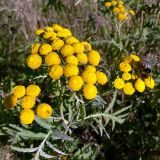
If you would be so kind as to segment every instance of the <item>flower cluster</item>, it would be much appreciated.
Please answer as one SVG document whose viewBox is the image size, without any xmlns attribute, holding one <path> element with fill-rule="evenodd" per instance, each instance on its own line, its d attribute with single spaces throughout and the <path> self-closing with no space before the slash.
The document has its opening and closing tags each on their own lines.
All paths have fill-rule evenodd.
<svg viewBox="0 0 160 160">
<path fill-rule="evenodd" d="M 141 60 L 137 55 L 133 54 L 129 55 L 131 56 L 126 56 L 123 61 L 123 62 L 120 63 L 119 68 L 122 73 L 121 79 L 120 77 L 117 77 L 114 82 L 114 87 L 119 90 L 122 89 L 126 95 L 130 95 L 134 94 L 136 90 L 141 93 L 144 92 L 146 87 L 153 89 L 155 85 L 155 81 L 154 80 L 150 74 L 146 72 Z"/>
<path fill-rule="evenodd" d="M 36 101 L 36 97 L 40 94 L 41 90 L 39 86 L 38 85 L 30 84 L 26 89 L 23 85 L 19 85 L 14 88 L 13 91 L 12 95 L 5 97 L 4 103 L 7 108 L 11 108 L 16 106 L 18 102 L 19 99 L 20 103 L 20 107 L 21 106 L 23 110 L 20 113 L 20 120 L 22 124 L 31 124 L 33 121 L 35 117 L 34 112 L 32 109 L 35 105 Z M 39 104 L 36 110 L 37 115 L 41 118 L 46 119 L 51 116 L 52 112 L 52 107 L 49 105 L 45 103 L 40 103 L 42 104 Z"/>
<path fill-rule="evenodd" d="M 74 91 L 79 91 L 83 86 L 83 93 L 85 98 L 90 100 L 95 98 L 97 94 L 97 89 L 95 85 L 97 81 L 100 85 L 104 85 L 108 80 L 106 74 L 100 71 L 96 71 L 96 67 L 99 65 L 100 59 L 100 53 L 95 50 L 93 50 L 91 45 L 87 42 L 80 42 L 77 38 L 73 36 L 70 30 L 66 28 L 64 28 L 57 24 L 54 24 L 50 27 L 46 27 L 42 29 L 37 29 L 35 33 L 37 37 L 39 35 L 40 42 L 32 45 L 31 49 L 31 53 L 27 59 L 27 65 L 32 69 L 36 69 L 40 67 L 42 63 L 43 59 L 48 68 L 48 74 L 52 79 L 57 80 L 64 76 L 67 78 L 67 83 L 69 88 Z"/>
<path fill-rule="evenodd" d="M 129 16 L 130 15 L 134 16 L 135 14 L 134 10 L 130 9 L 126 10 L 128 9 L 124 6 L 124 1 L 120 0 L 110 0 L 112 1 L 108 1 L 104 3 L 105 7 L 106 7 L 112 10 L 112 11 L 115 15 L 118 20 L 121 21 L 127 20 Z"/>
</svg>

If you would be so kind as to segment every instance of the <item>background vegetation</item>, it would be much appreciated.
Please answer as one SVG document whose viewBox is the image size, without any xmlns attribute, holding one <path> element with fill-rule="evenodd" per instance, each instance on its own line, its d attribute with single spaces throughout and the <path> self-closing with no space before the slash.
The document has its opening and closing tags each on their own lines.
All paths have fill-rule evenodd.
<svg viewBox="0 0 160 160">
<path fill-rule="evenodd" d="M 93 45 L 95 49 L 99 50 L 103 58 L 101 67 L 105 69 L 108 73 L 110 80 L 107 88 L 102 88 L 106 102 L 110 102 L 113 96 L 112 82 L 116 76 L 116 69 L 121 55 L 125 55 L 126 52 L 136 51 L 139 56 L 145 59 L 149 56 L 152 67 L 153 76 L 156 80 L 157 84 L 155 89 L 152 91 L 147 91 L 143 94 L 138 94 L 131 97 L 125 97 L 120 94 L 117 95 L 115 105 L 115 109 L 133 104 L 125 123 L 121 125 L 117 124 L 113 132 L 110 123 L 106 129 L 110 137 L 110 140 L 106 135 L 100 137 L 96 133 L 93 134 L 90 127 L 82 127 L 75 131 L 75 137 L 79 139 L 80 143 L 76 142 L 71 149 L 69 145 L 67 152 L 74 153 L 75 160 L 80 154 L 82 155 L 81 159 L 87 159 L 87 152 L 91 155 L 95 154 L 95 159 L 114 160 L 160 160 L 160 154 L 160 84 L 159 86 L 160 78 L 160 57 L 160 4 L 158 0 L 151 1 L 131 0 L 126 0 L 126 4 L 132 7 L 136 12 L 136 16 L 125 23 L 121 28 L 121 40 L 122 48 L 117 47 L 119 40 L 115 32 L 116 28 L 115 23 L 113 23 L 113 15 L 108 12 L 103 6 L 103 0 L 50 0 L 46 1 L 42 0 L 28 0 L 24 1 L 18 0 L 1 0 L 0 3 L 0 59 L 0 104 L 2 107 L 3 97 L 10 92 L 12 87 L 23 82 L 29 74 L 26 65 L 24 64 L 26 55 L 28 54 L 28 49 L 31 45 L 34 39 L 34 29 L 54 23 L 57 23 L 63 26 L 70 28 L 74 35 L 80 39 L 88 41 Z M 11 116 L 11 113 L 1 108 L 1 111 L 0 125 L 14 120 L 14 116 Z M 31 159 L 27 158 L 20 154 L 20 159 Z M 80 149 L 77 151 L 74 147 L 78 144 Z M 89 146 L 83 146 L 82 144 L 85 144 Z"/>
</svg>

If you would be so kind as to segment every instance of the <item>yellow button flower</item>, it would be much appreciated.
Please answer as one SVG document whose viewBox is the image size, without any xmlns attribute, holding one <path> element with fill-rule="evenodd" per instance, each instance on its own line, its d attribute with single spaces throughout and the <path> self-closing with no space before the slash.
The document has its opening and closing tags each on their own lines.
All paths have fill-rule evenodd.
<svg viewBox="0 0 160 160">
<path fill-rule="evenodd" d="M 27 62 L 28 67 L 30 67 L 32 69 L 36 69 L 40 67 L 42 63 L 42 59 L 41 56 L 40 56 L 37 54 L 33 54 L 29 56 L 28 55 Z"/>
<path fill-rule="evenodd" d="M 133 60 L 137 62 L 141 60 L 140 59 L 137 55 L 131 54 L 130 56 Z"/>
<path fill-rule="evenodd" d="M 151 77 L 145 78 L 144 82 L 145 80 L 145 84 L 148 88 L 153 89 L 155 85 L 155 83 L 154 79 L 150 76 Z"/>
<path fill-rule="evenodd" d="M 46 55 L 52 51 L 52 46 L 48 44 L 43 44 L 40 48 L 39 52 L 40 52 L 41 55 Z"/>
<path fill-rule="evenodd" d="M 25 92 L 25 87 L 23 85 L 20 85 L 16 86 L 13 90 L 13 95 L 18 98 L 22 98 L 25 94 L 26 90 Z"/>
<path fill-rule="evenodd" d="M 75 55 L 69 55 L 71 56 L 67 56 L 66 61 L 67 64 L 78 65 L 78 61 L 77 57 L 73 56 Z"/>
<path fill-rule="evenodd" d="M 118 4 L 117 7 L 120 8 L 125 8 L 123 4 Z"/>
<path fill-rule="evenodd" d="M 47 119 L 48 118 L 52 115 L 53 111 L 52 107 L 49 105 L 45 103 L 42 103 L 38 105 L 36 112 L 39 117 L 43 119 Z"/>
<path fill-rule="evenodd" d="M 127 56 L 124 58 L 124 62 L 130 64 L 132 61 L 133 59 L 129 56 Z"/>
<path fill-rule="evenodd" d="M 90 43 L 86 42 L 82 42 L 83 45 L 85 49 L 86 52 L 87 50 L 87 52 L 92 50 L 92 47 Z"/>
<path fill-rule="evenodd" d="M 64 45 L 64 41 L 60 39 L 55 39 L 52 43 L 52 49 L 55 50 L 60 50 L 63 46 Z"/>
<path fill-rule="evenodd" d="M 120 70 L 120 71 L 127 72 L 131 71 L 131 67 L 128 63 L 122 62 L 122 64 L 121 62 L 119 66 Z"/>
<path fill-rule="evenodd" d="M 96 98 L 97 93 L 97 89 L 94 85 L 90 84 L 86 84 L 84 88 L 83 89 L 83 94 L 86 99 L 91 100 L 95 98 Z"/>
<path fill-rule="evenodd" d="M 124 86 L 124 80 L 120 78 L 116 78 L 114 81 L 114 87 L 117 89 L 122 89 Z"/>
<path fill-rule="evenodd" d="M 60 51 L 61 53 L 64 57 L 74 54 L 74 48 L 70 45 L 64 45 L 61 49 Z"/>
<path fill-rule="evenodd" d="M 86 54 L 84 53 L 79 53 L 81 54 L 77 54 L 77 58 L 80 65 L 82 65 L 87 64 L 88 60 L 88 58 Z"/>
<path fill-rule="evenodd" d="M 37 29 L 35 32 L 35 33 L 38 37 L 40 35 L 45 31 L 43 29 Z"/>
<path fill-rule="evenodd" d="M 118 7 L 114 7 L 113 10 L 114 13 L 116 13 L 120 12 L 120 9 Z"/>
<path fill-rule="evenodd" d="M 127 16 L 122 13 L 120 13 L 117 15 L 117 19 L 120 21 L 127 20 L 129 18 Z"/>
<path fill-rule="evenodd" d="M 79 43 L 79 40 L 76 38 L 72 36 L 68 37 L 66 39 L 66 44 L 72 45 L 74 43 Z"/>
<path fill-rule="evenodd" d="M 124 84 L 123 90 L 126 95 L 130 95 L 134 94 L 135 90 L 133 87 L 132 83 L 130 82 L 128 82 Z"/>
<path fill-rule="evenodd" d="M 105 73 L 98 71 L 96 73 L 97 78 L 97 82 L 102 85 L 106 84 L 108 80 L 108 79 Z"/>
<path fill-rule="evenodd" d="M 74 65 L 69 64 L 65 66 L 64 69 L 64 75 L 67 77 L 73 76 L 77 76 L 79 72 L 79 70 L 77 66 L 75 65 Z"/>
<path fill-rule="evenodd" d="M 12 108 L 16 106 L 18 101 L 17 97 L 13 95 L 9 95 L 5 97 L 4 100 L 4 106 L 9 109 L 10 108 Z"/>
<path fill-rule="evenodd" d="M 131 74 L 127 72 L 123 73 L 122 76 L 123 80 L 130 80 L 131 78 Z"/>
<path fill-rule="evenodd" d="M 119 6 L 120 5 L 123 5 L 124 3 L 124 2 L 120 0 L 121 1 L 118 1 Z"/>
<path fill-rule="evenodd" d="M 134 73 L 132 73 L 131 77 L 134 81 L 137 77 L 138 76 L 134 74 Z"/>
<path fill-rule="evenodd" d="M 53 28 L 55 32 L 59 32 L 63 30 L 63 26 L 62 28 L 61 26 L 57 24 L 53 24 L 52 28 Z"/>
<path fill-rule="evenodd" d="M 135 14 L 135 12 L 131 9 L 129 9 L 128 12 L 129 14 L 134 16 Z"/>
<path fill-rule="evenodd" d="M 64 29 L 57 33 L 57 37 L 64 38 L 66 38 L 72 36 L 72 34 L 70 30 L 66 28 L 64 28 Z"/>
<path fill-rule="evenodd" d="M 56 52 L 51 52 L 47 55 L 46 55 L 45 59 L 45 63 L 49 66 L 54 65 L 60 65 L 61 61 L 60 57 L 59 56 Z"/>
<path fill-rule="evenodd" d="M 138 78 L 136 82 L 135 83 L 135 87 L 137 91 L 141 93 L 144 92 L 145 88 L 145 84 L 144 81 L 139 78 L 139 80 Z"/>
<path fill-rule="evenodd" d="M 89 64 L 93 65 L 94 66 L 98 66 L 98 65 L 100 61 L 100 56 L 98 52 L 94 50 L 93 50 L 89 52 L 88 57 Z"/>
<path fill-rule="evenodd" d="M 73 43 L 74 52 L 78 54 L 83 53 L 85 50 L 83 43 L 75 43 L 74 45 Z"/>
<path fill-rule="evenodd" d="M 39 49 L 41 45 L 40 43 L 36 43 L 32 45 L 31 50 L 31 54 L 38 54 Z"/>
<path fill-rule="evenodd" d="M 114 5 L 112 6 L 117 5 L 117 1 L 113 0 L 111 2 L 111 4 Z"/>
<path fill-rule="evenodd" d="M 49 75 L 52 79 L 56 80 L 60 79 L 60 78 L 63 74 L 63 68 L 59 65 L 55 65 L 51 67 L 50 67 L 49 71 Z"/>
<path fill-rule="evenodd" d="M 111 2 L 105 2 L 104 6 L 105 4 L 105 7 L 110 7 L 112 5 Z"/>
<path fill-rule="evenodd" d="M 89 65 L 84 69 L 90 72 L 94 72 L 95 73 L 96 72 L 96 68 L 93 66 Z"/>
<path fill-rule="evenodd" d="M 95 84 L 97 80 L 97 77 L 95 73 L 94 72 L 90 72 L 86 70 L 82 73 L 82 77 L 83 81 L 89 84 Z"/>
<path fill-rule="evenodd" d="M 32 124 L 35 117 L 34 112 L 30 109 L 24 109 L 26 110 L 22 110 L 20 113 L 20 122 L 23 124 L 27 124 L 25 125 Z"/>
<path fill-rule="evenodd" d="M 21 104 L 22 108 L 27 109 L 33 108 L 35 104 L 35 97 L 29 96 L 24 96 L 21 101 Z"/>
<path fill-rule="evenodd" d="M 70 78 L 68 82 L 68 84 L 69 88 L 70 88 L 74 91 L 78 91 L 82 88 L 83 84 L 83 81 L 81 77 L 79 76 L 74 76 L 70 77 Z"/>
<path fill-rule="evenodd" d="M 39 86 L 37 85 L 32 84 L 30 85 L 26 88 L 26 95 L 34 97 L 36 97 L 40 94 L 41 90 Z"/>
<path fill-rule="evenodd" d="M 123 7 L 124 8 L 120 8 L 120 13 L 125 14 L 126 13 L 126 9 Z"/>
<path fill-rule="evenodd" d="M 53 32 L 55 30 L 51 27 L 45 27 L 44 30 L 48 32 Z"/>
<path fill-rule="evenodd" d="M 49 31 L 48 32 L 44 32 L 43 37 L 44 39 L 48 39 L 53 38 L 51 39 L 56 38 L 57 34 L 56 33 L 52 31 L 53 32 Z"/>
</svg>

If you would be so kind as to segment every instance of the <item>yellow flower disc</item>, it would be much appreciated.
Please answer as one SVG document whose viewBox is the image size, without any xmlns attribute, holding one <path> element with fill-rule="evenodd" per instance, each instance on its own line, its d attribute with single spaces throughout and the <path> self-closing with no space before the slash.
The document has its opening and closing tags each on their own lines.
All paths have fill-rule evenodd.
<svg viewBox="0 0 160 160">
<path fill-rule="evenodd" d="M 126 13 L 126 9 L 123 7 L 122 8 L 121 7 L 119 11 L 121 12 L 119 13 L 125 14 Z"/>
<path fill-rule="evenodd" d="M 86 99 L 91 100 L 95 98 L 96 98 L 97 93 L 97 89 L 94 85 L 90 84 L 86 84 L 84 88 L 83 89 L 83 94 Z"/>
<path fill-rule="evenodd" d="M 94 72 L 90 72 L 86 70 L 82 73 L 82 78 L 84 82 L 86 82 L 88 84 L 95 84 L 97 80 L 97 77 L 95 73 Z"/>
<path fill-rule="evenodd" d="M 25 94 L 26 91 L 24 86 L 23 85 L 20 85 L 16 86 L 13 90 L 13 95 L 18 98 L 22 98 Z"/>
<path fill-rule="evenodd" d="M 129 9 L 128 12 L 129 14 L 134 16 L 135 14 L 135 12 L 131 9 Z"/>
<path fill-rule="evenodd" d="M 55 30 L 51 27 L 45 27 L 44 30 L 48 32 L 53 32 Z"/>
<path fill-rule="evenodd" d="M 49 105 L 45 103 L 42 103 L 38 105 L 36 112 L 39 117 L 43 119 L 47 119 L 48 118 L 52 115 L 53 111 L 52 107 Z"/>
<path fill-rule="evenodd" d="M 26 110 L 22 110 L 20 113 L 20 122 L 23 124 L 27 124 L 25 125 L 29 124 L 32 124 L 35 117 L 34 112 L 30 109 L 24 109 Z"/>
<path fill-rule="evenodd" d="M 87 64 L 88 60 L 88 58 L 86 54 L 84 53 L 79 53 L 81 54 L 77 54 L 77 58 L 80 65 L 82 65 Z"/>
<path fill-rule="evenodd" d="M 117 7 L 120 8 L 125 8 L 123 4 L 118 4 Z"/>
<path fill-rule="evenodd" d="M 120 13 L 117 15 L 117 19 L 120 21 L 127 20 L 129 18 L 127 16 L 122 13 Z"/>
<path fill-rule="evenodd" d="M 114 87 L 117 89 L 122 89 L 124 86 L 124 80 L 120 78 L 116 78 L 114 81 Z"/>
<path fill-rule="evenodd" d="M 45 59 L 45 63 L 49 66 L 54 65 L 60 65 L 61 61 L 60 57 L 59 56 L 56 52 L 51 52 L 47 55 L 46 55 Z"/>
<path fill-rule="evenodd" d="M 35 104 L 35 97 L 31 96 L 24 96 L 21 101 L 21 104 L 22 108 L 27 109 L 33 108 Z"/>
<path fill-rule="evenodd" d="M 52 31 L 53 32 L 50 31 L 46 31 L 48 32 L 44 32 L 43 37 L 45 39 L 56 38 L 57 34 L 56 33 Z"/>
<path fill-rule="evenodd" d="M 52 46 L 48 44 L 42 44 L 42 46 L 41 46 L 39 51 L 41 55 L 46 55 L 52 51 Z"/>
<path fill-rule="evenodd" d="M 28 67 L 30 67 L 32 69 L 36 69 L 40 67 L 42 63 L 42 59 L 41 56 L 40 56 L 37 54 L 33 54 L 29 56 L 28 55 L 27 62 Z"/>
<path fill-rule="evenodd" d="M 18 98 L 16 96 L 12 95 L 9 95 L 5 97 L 4 100 L 4 106 L 9 109 L 10 108 L 12 108 L 16 106 L 18 101 Z"/>
<path fill-rule="evenodd" d="M 135 90 L 133 87 L 132 83 L 130 82 L 128 82 L 124 84 L 123 90 L 126 95 L 130 95 L 134 94 Z"/>
<path fill-rule="evenodd" d="M 127 56 L 124 58 L 124 62 L 130 64 L 132 61 L 133 59 L 129 56 Z"/>
<path fill-rule="evenodd" d="M 73 43 L 74 52 L 78 54 L 83 53 L 85 50 L 83 43 L 75 43 L 74 45 Z"/>
<path fill-rule="evenodd" d="M 141 60 L 140 59 L 137 55 L 131 54 L 130 56 L 133 60 L 137 62 Z"/>
<path fill-rule="evenodd" d="M 120 0 L 121 1 L 118 1 L 119 6 L 120 5 L 123 5 L 124 3 L 124 2 Z"/>
<path fill-rule="evenodd" d="M 40 43 L 36 43 L 32 45 L 31 50 L 31 54 L 38 54 L 39 49 L 41 45 Z"/>
<path fill-rule="evenodd" d="M 134 73 L 132 73 L 131 77 L 134 81 L 137 77 L 138 76 L 134 74 Z"/>
<path fill-rule="evenodd" d="M 63 70 L 62 66 L 58 65 L 53 65 L 55 66 L 50 67 L 49 71 L 49 75 L 52 79 L 56 80 L 60 79 L 60 78 L 63 74 Z"/>
<path fill-rule="evenodd" d="M 114 7 L 113 10 L 114 13 L 116 13 L 120 12 L 120 9 L 118 7 Z"/>
<path fill-rule="evenodd" d="M 94 50 L 93 50 L 89 52 L 88 57 L 89 64 L 93 65 L 94 66 L 98 66 L 98 65 L 100 61 L 100 56 L 98 52 Z"/>
<path fill-rule="evenodd" d="M 52 28 L 53 28 L 55 32 L 59 32 L 63 30 L 63 26 L 62 28 L 61 26 L 57 24 L 53 24 Z"/>
<path fill-rule="evenodd" d="M 149 78 L 145 78 L 144 82 L 145 80 L 145 84 L 148 88 L 153 89 L 155 85 L 155 82 L 153 78 L 151 77 L 147 77 Z"/>
<path fill-rule="evenodd" d="M 65 66 L 64 69 L 64 74 L 66 77 L 77 76 L 79 72 L 79 70 L 77 66 L 75 65 L 73 65 L 69 64 Z"/>
<path fill-rule="evenodd" d="M 117 1 L 113 0 L 111 2 L 111 4 L 114 5 L 112 6 L 117 5 Z"/>
<path fill-rule="evenodd" d="M 35 33 L 38 37 L 40 35 L 45 31 L 43 29 L 37 29 L 35 32 Z"/>
<path fill-rule="evenodd" d="M 83 81 L 81 77 L 82 76 L 72 76 L 72 78 L 71 76 L 68 82 L 69 89 L 70 88 L 74 91 L 79 91 L 82 87 L 84 82 Z"/>
<path fill-rule="evenodd" d="M 84 69 L 90 72 L 94 72 L 95 73 L 96 72 L 96 68 L 93 66 L 89 65 Z"/>
<path fill-rule="evenodd" d="M 37 85 L 32 84 L 30 85 L 26 88 L 26 95 L 34 97 L 36 97 L 40 94 L 41 90 L 39 86 Z"/>
<path fill-rule="evenodd" d="M 74 54 L 74 48 L 70 45 L 64 45 L 61 49 L 60 51 L 61 53 L 64 57 Z"/>
<path fill-rule="evenodd" d="M 135 83 L 135 87 L 137 91 L 141 93 L 144 92 L 145 88 L 145 84 L 144 81 L 139 78 L 139 80 L 138 78 L 136 82 Z"/>
<path fill-rule="evenodd" d="M 66 39 L 66 44 L 72 45 L 74 43 L 79 43 L 79 40 L 76 38 L 72 36 L 68 37 Z"/>
<path fill-rule="evenodd" d="M 120 71 L 127 72 L 131 71 L 131 67 L 130 64 L 123 62 L 122 63 L 121 62 L 119 66 L 120 70 Z"/>
<path fill-rule="evenodd" d="M 127 72 L 123 73 L 122 76 L 123 80 L 130 80 L 131 78 L 131 74 Z"/>
<path fill-rule="evenodd" d="M 106 84 L 108 80 L 108 79 L 105 73 L 98 71 L 96 73 L 97 78 L 97 82 L 102 85 Z"/>
<path fill-rule="evenodd" d="M 112 5 L 111 2 L 105 2 L 104 6 L 105 4 L 105 7 L 110 7 Z"/>
<path fill-rule="evenodd" d="M 82 42 L 83 45 L 85 49 L 85 51 L 91 51 L 92 49 L 92 47 L 90 43 L 86 42 Z"/>
<path fill-rule="evenodd" d="M 70 30 L 66 28 L 62 28 L 64 29 L 62 30 L 61 31 L 57 33 L 57 37 L 64 38 L 66 38 L 72 36 L 72 34 Z"/>
<path fill-rule="evenodd" d="M 67 64 L 78 65 L 78 61 L 77 57 L 73 56 L 75 55 L 69 55 L 71 56 L 67 56 L 66 61 Z"/>
<path fill-rule="evenodd" d="M 64 41 L 60 39 L 55 39 L 52 43 L 52 49 L 55 50 L 60 50 L 63 46 L 64 45 Z"/>
</svg>

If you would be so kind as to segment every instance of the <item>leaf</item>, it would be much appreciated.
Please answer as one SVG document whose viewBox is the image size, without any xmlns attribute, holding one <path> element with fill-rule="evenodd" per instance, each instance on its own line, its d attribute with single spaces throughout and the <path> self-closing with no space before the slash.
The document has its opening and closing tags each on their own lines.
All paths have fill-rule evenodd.
<svg viewBox="0 0 160 160">
<path fill-rule="evenodd" d="M 52 131 L 53 135 L 60 139 L 69 141 L 73 141 L 73 139 L 67 135 L 63 133 L 56 131 Z"/>
<path fill-rule="evenodd" d="M 115 116 L 122 113 L 123 112 L 124 112 L 133 106 L 131 105 L 133 104 L 130 105 L 127 107 L 122 108 L 122 109 L 115 112 L 112 114 Z"/>
<path fill-rule="evenodd" d="M 86 109 L 84 105 L 80 105 L 80 109 L 81 121 L 84 121 L 84 119 L 86 116 Z"/>
<path fill-rule="evenodd" d="M 50 155 L 46 153 L 42 150 L 40 152 L 40 156 L 41 156 L 47 159 L 53 158 L 57 158 L 54 156 Z"/>
<path fill-rule="evenodd" d="M 38 150 L 38 147 L 32 148 L 23 148 L 12 146 L 10 146 L 10 148 L 19 152 L 30 153 L 34 152 Z"/>
<path fill-rule="evenodd" d="M 54 151 L 62 155 L 68 155 L 66 154 L 55 147 L 48 141 L 46 141 L 46 143 L 48 146 L 49 147 Z"/>
</svg>

